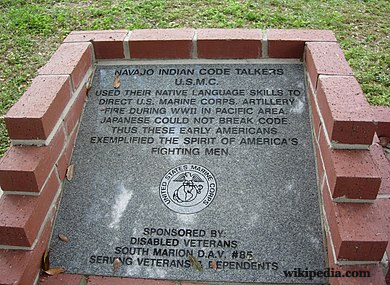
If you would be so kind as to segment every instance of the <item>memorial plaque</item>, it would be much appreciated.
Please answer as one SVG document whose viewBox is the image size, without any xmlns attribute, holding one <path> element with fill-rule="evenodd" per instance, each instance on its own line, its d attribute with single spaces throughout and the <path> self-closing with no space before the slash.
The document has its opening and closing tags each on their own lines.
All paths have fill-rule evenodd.
<svg viewBox="0 0 390 285">
<path fill-rule="evenodd" d="M 210 63 L 101 65 L 97 66 L 82 121 L 73 158 L 75 173 L 73 179 L 65 184 L 51 244 L 51 261 L 53 267 L 63 267 L 68 273 L 178 280 L 242 282 L 323 283 L 325 278 L 305 278 L 296 274 L 286 278 L 284 271 L 324 270 L 325 262 L 312 141 L 304 77 L 304 66 L 299 63 L 253 63 L 233 61 L 219 64 Z M 60 240 L 57 235 L 65 235 L 69 241 Z"/>
</svg>

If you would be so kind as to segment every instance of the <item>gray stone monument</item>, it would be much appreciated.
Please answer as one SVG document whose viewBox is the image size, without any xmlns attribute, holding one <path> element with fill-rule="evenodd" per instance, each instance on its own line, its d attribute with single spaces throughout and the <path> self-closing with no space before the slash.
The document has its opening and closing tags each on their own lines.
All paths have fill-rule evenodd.
<svg viewBox="0 0 390 285">
<path fill-rule="evenodd" d="M 179 64 L 103 65 L 97 66 L 77 141 L 73 161 L 75 172 L 74 178 L 65 185 L 51 244 L 51 265 L 65 268 L 68 273 L 178 280 L 244 282 L 323 283 L 327 279 L 298 277 L 297 270 L 324 270 L 325 265 L 321 222 L 316 181 L 315 167 L 303 65 L 299 63 L 247 63 L 233 61 L 222 64 L 198 63 Z M 70 240 L 66 243 L 56 237 L 61 234 Z M 287 270 L 293 271 L 291 278 L 284 275 Z"/>
</svg>

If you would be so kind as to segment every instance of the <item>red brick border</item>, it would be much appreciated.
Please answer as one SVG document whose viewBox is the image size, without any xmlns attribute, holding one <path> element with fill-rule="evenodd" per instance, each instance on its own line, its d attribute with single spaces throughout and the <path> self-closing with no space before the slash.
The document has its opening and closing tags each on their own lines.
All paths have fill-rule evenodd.
<svg viewBox="0 0 390 285">
<path fill-rule="evenodd" d="M 59 157 L 59 153 L 64 147 L 66 143 L 65 133 L 63 128 L 59 128 L 56 134 L 50 144 L 46 146 L 13 146 L 9 149 L 1 160 L 0 175 L 1 187 L 3 191 L 26 192 L 34 192 L 39 193 L 44 185 L 50 173 L 52 172 L 53 166 Z"/>
<path fill-rule="evenodd" d="M 352 203 L 337 203 L 331 200 L 329 192 L 325 182 L 322 191 L 324 202 L 324 207 L 328 224 L 330 229 L 330 234 L 337 260 L 342 261 L 381 261 L 386 250 L 388 239 L 387 233 L 384 233 L 385 228 L 383 227 L 389 219 L 390 215 L 387 213 L 390 205 L 389 199 L 379 199 L 374 203 L 366 203 L 362 204 Z"/>
<path fill-rule="evenodd" d="M 319 75 L 335 75 L 346 76 L 344 75 L 352 76 L 353 73 L 345 58 L 343 53 L 338 43 L 328 42 L 307 42 L 306 45 L 306 52 L 305 57 L 306 65 L 311 83 L 316 90 Z"/>
<path fill-rule="evenodd" d="M 389 107 L 371 106 L 372 109 L 378 124 L 377 133 L 378 137 L 386 137 L 390 138 L 390 109 Z"/>
<path fill-rule="evenodd" d="M 194 36 L 195 30 L 191 29 L 178 29 L 174 30 L 170 29 L 163 29 L 159 30 L 136 30 L 131 32 L 129 40 L 130 58 L 139 59 L 172 59 L 176 58 L 181 59 L 188 59 L 192 57 L 192 40 Z"/>
<path fill-rule="evenodd" d="M 15 105 L 9 111 L 5 119 L 6 124 L 9 131 L 9 136 L 14 139 L 37 139 L 46 140 L 54 128 L 56 123 L 59 119 L 61 112 L 65 107 L 71 98 L 71 88 L 69 76 L 61 75 L 57 76 L 39 76 L 34 79 L 31 85 L 28 89 Z M 25 106 L 31 106 L 27 109 Z"/>
<path fill-rule="evenodd" d="M 65 38 L 64 43 L 77 43 L 90 41 L 93 45 L 96 59 L 121 59 L 125 58 L 124 47 L 124 43 L 125 39 L 129 32 L 130 31 L 124 30 L 116 30 L 112 31 L 108 30 L 102 31 L 73 31 Z"/>
<path fill-rule="evenodd" d="M 327 237 L 328 253 L 328 266 L 336 271 L 337 270 L 344 274 L 348 271 L 370 271 L 370 278 L 355 277 L 357 278 L 339 278 L 333 277 L 329 280 L 331 285 L 364 285 L 369 284 L 382 285 L 386 285 L 386 283 L 383 268 L 381 264 L 377 264 L 347 265 L 341 266 L 335 263 L 335 259 L 334 257 L 333 250 L 331 247 L 331 242 L 328 235 Z"/>
<path fill-rule="evenodd" d="M 63 43 L 50 59 L 50 61 L 39 70 L 39 75 L 70 75 L 72 83 L 73 89 L 76 90 L 79 86 L 87 71 L 91 67 L 92 61 L 92 55 L 91 44 L 88 42 L 81 42 L 79 43 Z"/>
<path fill-rule="evenodd" d="M 337 42 L 336 38 L 333 32 L 328 30 L 295 30 L 291 29 L 287 30 L 279 29 L 267 29 L 268 53 L 269 58 L 302 58 L 303 53 L 304 51 L 305 43 L 310 42 Z"/>
<path fill-rule="evenodd" d="M 52 203 L 60 193 L 60 181 L 56 172 L 52 171 L 45 186 L 43 188 L 41 195 L 37 196 L 28 196 L 6 195 L 0 201 L 0 229 L 1 233 L 0 238 L 0 244 L 5 245 L 27 247 L 32 247 L 37 237 L 41 227 Z M 13 215 L 9 215 L 9 213 L 14 213 Z"/>
<path fill-rule="evenodd" d="M 244 30 L 242 29 L 201 29 L 197 31 L 197 54 L 198 58 L 226 58 L 230 59 L 235 58 L 241 59 L 246 58 L 260 58 L 262 54 L 262 45 L 261 41 L 262 37 L 262 31 L 253 29 Z"/>
<path fill-rule="evenodd" d="M 349 144 L 354 144 L 371 145 L 372 143 L 376 127 L 372 110 L 364 96 L 362 91 L 356 79 L 351 76 L 320 76 L 318 80 L 317 97 L 319 108 L 321 109 L 324 122 L 324 126 L 329 135 L 329 139 L 332 143 Z"/>
<path fill-rule="evenodd" d="M 384 276 L 381 272 L 379 262 L 386 252 L 390 254 L 388 242 L 390 236 L 389 223 L 390 165 L 375 134 L 380 137 L 390 137 L 390 108 L 369 106 L 332 32 L 320 30 L 284 30 L 270 29 L 266 31 L 241 29 L 166 29 L 158 30 L 73 31 L 69 34 L 47 64 L 43 66 L 27 91 L 5 116 L 8 132 L 13 144 L 0 161 L 0 184 L 4 194 L 0 198 L 0 268 L 0 284 L 31 284 L 39 273 L 40 260 L 47 245 L 56 203 L 69 164 L 88 90 L 88 83 L 96 61 L 125 59 L 127 60 L 221 58 L 261 59 L 266 58 L 302 59 L 306 65 L 308 90 L 314 136 L 318 177 L 323 196 L 324 219 L 327 232 L 330 265 L 343 270 L 370 268 L 373 278 L 361 280 L 354 279 L 353 284 L 384 284 Z M 89 276 L 87 284 L 171 284 L 171 281 L 108 278 Z M 82 276 L 65 274 L 55 277 L 42 279 L 41 284 L 79 284 Z M 331 278 L 331 284 L 351 284 L 349 280 L 340 278 Z M 377 262 L 373 265 L 340 265 L 351 263 L 368 263 Z"/>
</svg>

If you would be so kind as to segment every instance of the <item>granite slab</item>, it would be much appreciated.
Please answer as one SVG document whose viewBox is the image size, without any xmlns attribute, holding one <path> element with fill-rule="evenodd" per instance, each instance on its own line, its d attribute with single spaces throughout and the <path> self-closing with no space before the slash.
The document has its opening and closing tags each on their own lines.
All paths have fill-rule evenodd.
<svg viewBox="0 0 390 285">
<path fill-rule="evenodd" d="M 303 65 L 299 63 L 234 63 L 214 64 L 200 63 L 166 64 L 97 65 L 73 156 L 75 174 L 73 179 L 65 183 L 51 242 L 51 266 L 64 268 L 68 273 L 176 280 L 241 282 L 306 283 L 325 283 L 326 277 L 309 278 L 292 273 L 291 277 L 285 277 L 285 271 L 324 270 L 325 258 L 309 112 Z M 59 240 L 58 235 L 65 235 L 70 241 Z"/>
</svg>

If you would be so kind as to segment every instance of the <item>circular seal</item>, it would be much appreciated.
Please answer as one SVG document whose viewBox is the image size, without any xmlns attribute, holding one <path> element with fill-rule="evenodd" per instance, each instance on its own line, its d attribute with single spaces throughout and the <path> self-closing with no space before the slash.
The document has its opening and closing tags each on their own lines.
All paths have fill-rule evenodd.
<svg viewBox="0 0 390 285">
<path fill-rule="evenodd" d="M 186 214 L 190 214 L 198 212 L 209 206 L 215 197 L 217 189 L 216 181 L 213 174 L 205 167 L 193 164 L 183 164 L 170 169 L 164 176 L 161 181 L 159 189 L 160 197 L 163 203 L 171 210 L 178 213 Z"/>
</svg>

